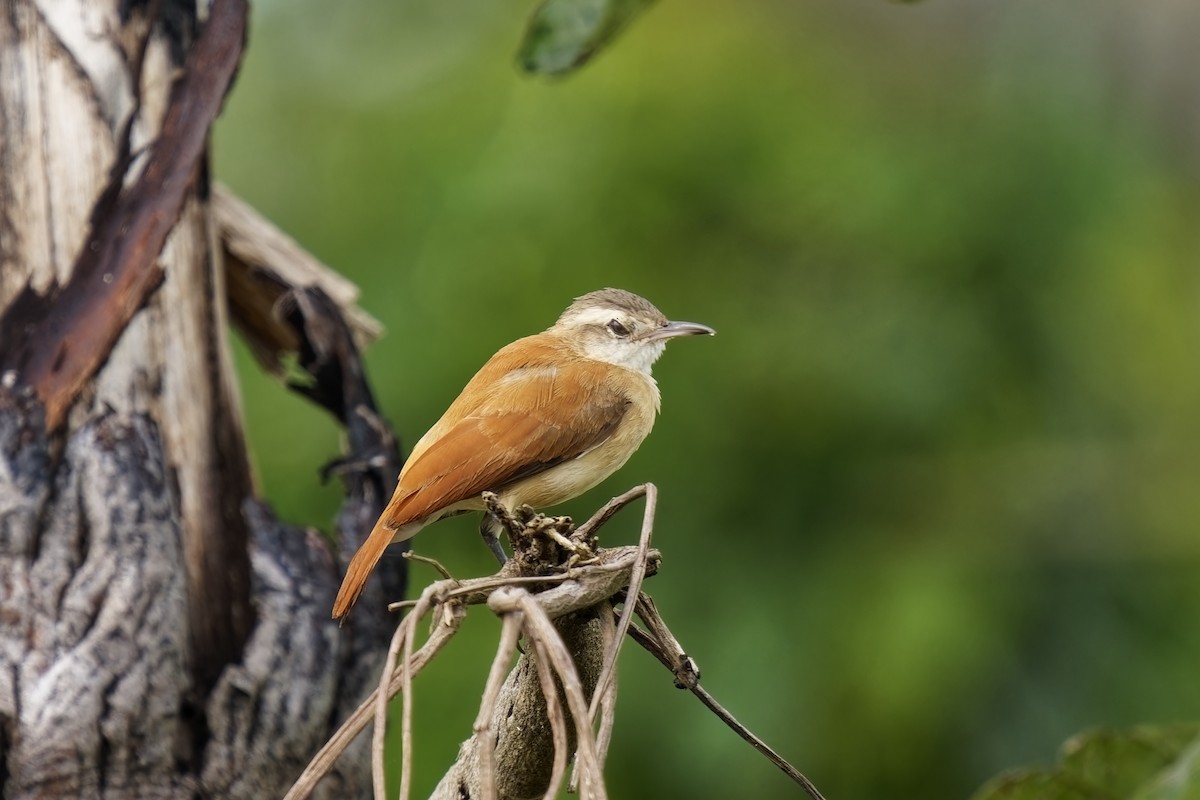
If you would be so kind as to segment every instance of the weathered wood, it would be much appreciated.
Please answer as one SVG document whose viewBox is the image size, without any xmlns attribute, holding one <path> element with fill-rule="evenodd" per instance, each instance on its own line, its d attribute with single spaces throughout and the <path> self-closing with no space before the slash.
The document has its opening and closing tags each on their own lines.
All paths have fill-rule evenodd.
<svg viewBox="0 0 1200 800">
<path fill-rule="evenodd" d="M 47 409 L 47 425 L 57 429 L 80 390 L 106 359 L 115 340 L 163 278 L 162 269 L 155 261 L 179 216 L 206 149 L 208 127 L 214 121 L 240 59 L 247 17 L 246 0 L 227 0 L 213 5 L 209 19 L 188 54 L 181 77 L 172 85 L 156 138 L 148 145 L 144 158 L 131 152 L 129 131 L 123 127 L 114 133 L 118 153 L 109 173 L 123 180 L 110 180 L 91 211 L 89 236 L 76 255 L 70 275 L 62 287 L 27 307 L 17 302 L 5 309 L 5 316 L 23 324 L 7 324 L 13 346 L 0 355 L 0 368 L 18 371 L 23 382 L 35 388 Z M 140 66 L 141 51 L 129 67 Z"/>
<path fill-rule="evenodd" d="M 278 797 L 375 679 L 389 632 L 385 603 L 403 592 L 404 561 L 392 559 L 373 588 L 376 601 L 341 631 L 328 617 L 340 569 L 326 542 L 316 533 L 281 524 L 254 495 L 227 341 L 224 272 L 211 211 L 204 142 L 223 89 L 215 63 L 230 67 L 230 51 L 215 61 L 200 57 L 205 42 L 241 46 L 244 0 L 132 4 L 116 0 L 0 0 L 0 318 L 0 544 L 0 793 L 5 797 Z M 400 468 L 397 446 L 375 409 L 349 330 L 323 292 L 299 292 L 283 322 L 315 381 L 305 392 L 340 417 L 354 450 L 338 471 L 348 492 L 337 531 L 347 550 L 371 527 Z M 362 796 L 369 784 L 364 740 L 320 787 L 324 797 Z M 147 300 L 145 283 L 119 283 L 124 272 L 165 276 Z M 94 340 L 75 325 L 85 316 L 112 332 Z M 63 347 L 67 341 L 92 355 L 76 363 Z M 123 311 L 111 320 L 98 312 L 106 303 Z M 69 366 L 76 379 L 44 381 Z"/>
<path fill-rule="evenodd" d="M 206 137 L 240 53 L 245 24 L 245 0 L 218 2 L 191 50 L 195 19 L 165 21 L 145 16 L 152 7 L 137 7 L 123 17 L 122 3 L 9 1 L 1 18 L 0 46 L 7 54 L 0 80 L 0 102 L 6 122 L 0 196 L 7 199 L 2 270 L 42 289 L 2 299 L 4 341 L 0 365 L 36 390 L 47 406 L 47 425 L 56 429 L 73 406 L 75 427 L 104 409 L 150 414 L 158 422 L 180 492 L 189 595 L 224 599 L 219 604 L 192 603 L 190 665 L 200 683 L 211 683 L 226 662 L 236 657 L 250 627 L 248 537 L 235 499 L 248 495 L 251 483 L 225 337 L 222 290 L 197 175 Z M 172 278 L 134 318 L 162 276 L 161 264 L 172 266 Z M 60 119 L 72 119 L 78 127 L 72 138 L 59 128 Z M 92 178 L 81 187 L 76 174 Z M 29 230 L 49 235 L 27 238 Z"/>
<path fill-rule="evenodd" d="M 177 797 L 183 780 L 175 771 L 176 742 L 187 736 L 179 718 L 188 689 L 185 575 L 176 567 L 183 554 L 177 497 L 172 489 L 162 439 L 147 416 L 102 415 L 86 423 L 70 438 L 60 459 L 53 458 L 45 435 L 32 427 L 41 421 L 41 408 L 29 393 L 19 394 L 0 389 L 0 574 L 4 580 L 0 603 L 0 715 L 4 729 L 5 797 Z"/>
<path fill-rule="evenodd" d="M 380 323 L 355 304 L 360 293 L 357 287 L 301 248 L 299 244 L 220 183 L 212 186 L 211 209 L 222 251 L 232 321 L 242 334 L 262 365 L 276 373 L 283 373 L 282 356 L 298 353 L 300 341 L 280 312 L 280 302 L 292 290 L 318 286 L 335 303 L 354 335 L 354 343 L 362 349 L 383 334 Z"/>
</svg>

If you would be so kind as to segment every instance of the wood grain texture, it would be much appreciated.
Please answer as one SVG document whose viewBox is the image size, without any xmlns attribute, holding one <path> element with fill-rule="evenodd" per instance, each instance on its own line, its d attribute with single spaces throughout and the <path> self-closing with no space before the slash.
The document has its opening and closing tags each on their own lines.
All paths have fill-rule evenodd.
<svg viewBox="0 0 1200 800">
<path fill-rule="evenodd" d="M 263 504 L 250 502 L 243 508 L 253 532 L 252 559 L 259 620 L 239 662 L 228 667 L 196 708 L 197 692 L 187 667 L 189 640 L 180 510 L 161 436 L 151 417 L 112 413 L 92 419 L 72 436 L 57 459 L 41 425 L 41 408 L 31 393 L 0 388 L 0 689 L 0 751 L 6 768 L 0 787 L 5 797 L 174 798 L 200 790 L 202 796 L 251 799 L 278 795 L 370 686 L 381 659 L 381 637 L 346 636 L 325 615 L 336 589 L 337 566 L 319 534 L 279 523 Z M 365 738 L 323 783 L 318 797 L 360 797 L 369 787 Z M 205 719 L 206 735 L 199 739 L 189 722 L 197 714 Z"/>
<path fill-rule="evenodd" d="M 83 386 L 107 358 L 115 341 L 164 277 L 156 260 L 180 215 L 207 150 L 207 136 L 239 62 L 245 34 L 247 11 L 244 0 L 227 0 L 213 5 L 206 23 L 188 53 L 180 79 L 172 83 L 160 118 L 153 120 L 159 132 L 142 156 L 133 152 L 129 129 L 124 124 L 112 133 L 117 151 L 109 172 L 114 176 L 97 196 L 88 218 L 90 231 L 85 244 L 77 250 L 68 278 L 53 293 L 53 303 L 39 303 L 35 313 L 29 314 L 19 302 L 8 305 L 3 314 L 23 317 L 23 324 L 6 324 L 7 333 L 22 340 L 0 354 L 0 368 L 18 371 L 22 381 L 35 387 L 47 408 L 47 425 L 57 429 Z M 74 37 L 79 25 L 62 11 L 67 4 L 53 3 L 38 8 L 65 47 L 84 48 L 87 58 L 78 50 L 67 50 L 84 72 L 91 68 L 104 73 L 87 86 L 105 121 L 115 116 L 134 122 L 126 114 L 125 93 L 109 90 L 109 74 L 127 65 L 112 39 L 97 37 L 108 46 L 92 46 L 85 36 Z M 141 67 L 146 51 L 139 50 L 128 66 Z M 120 81 L 129 93 L 140 94 L 141 87 Z M 86 20 L 88 9 L 78 9 Z M 104 100 L 119 107 L 105 107 Z"/>
<path fill-rule="evenodd" d="M 188 691 L 185 575 L 178 568 L 182 547 L 177 498 L 172 491 L 161 439 L 148 418 L 111 415 L 90 421 L 71 438 L 56 469 L 45 438 L 28 424 L 40 414 L 31 398 L 0 393 L 0 572 L 5 578 L 0 602 L 0 719 L 4 728 L 5 797 L 106 797 L 135 789 L 139 797 L 174 797 L 182 790 L 174 769 L 175 745 L 182 732 L 177 718 Z"/>
<path fill-rule="evenodd" d="M 177 119 L 192 156 L 173 146 L 162 150 L 164 172 L 151 170 L 179 77 L 188 53 L 207 32 L 190 3 L 126 3 L 119 0 L 6 0 L 0 3 L 0 313 L 24 297 L 40 311 L 0 337 L 0 385 L 0 794 L 6 798 L 277 797 L 346 710 L 357 704 L 382 658 L 384 613 L 365 615 L 341 632 L 326 617 L 340 571 L 317 534 L 279 523 L 254 497 L 227 337 L 224 272 L 208 205 L 205 138 L 214 108 Z M 98 231 L 122 219 L 107 235 L 138 240 L 107 251 L 115 267 L 90 276 L 128 299 L 137 296 L 116 285 L 119 271 L 138 259 L 166 276 L 156 293 L 126 303 L 95 371 L 49 411 L 62 419 L 53 434 L 29 376 L 54 373 L 61 343 L 46 320 L 70 330 L 76 301 L 57 306 Z M 372 462 L 344 475 L 349 500 L 339 519 L 339 536 L 356 539 L 381 510 L 400 461 L 385 426 L 364 421 L 372 405 L 356 360 L 325 390 L 355 427 L 349 437 Z M 322 788 L 323 797 L 362 796 L 369 776 L 361 747 Z M 241 0 L 214 0 L 206 18 L 228 22 Z M 121 191 L 143 187 L 126 216 L 111 217 Z M 300 338 L 335 359 L 357 355 Z M 396 570 L 384 570 L 397 593 Z"/>
</svg>

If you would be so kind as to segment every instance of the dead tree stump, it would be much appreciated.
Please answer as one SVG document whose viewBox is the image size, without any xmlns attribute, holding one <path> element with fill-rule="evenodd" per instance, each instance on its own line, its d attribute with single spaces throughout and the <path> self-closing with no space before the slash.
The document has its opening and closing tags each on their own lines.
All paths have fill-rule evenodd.
<svg viewBox="0 0 1200 800">
<path fill-rule="evenodd" d="M 390 632 L 382 598 L 402 595 L 403 561 L 392 558 L 350 626 L 340 630 L 328 616 L 341 568 L 331 547 L 316 532 L 282 524 L 255 495 L 227 342 L 227 301 L 221 235 L 211 212 L 206 136 L 236 70 L 245 38 L 245 1 L 139 3 L 105 0 L 0 0 L 0 793 L 7 798 L 279 797 L 375 679 Z M 356 460 L 340 472 L 348 493 L 339 521 L 342 551 L 352 551 L 378 514 L 400 466 L 396 445 L 379 421 L 347 328 L 326 294 L 296 286 L 288 318 L 301 362 L 315 379 L 304 391 L 343 420 Z M 366 741 L 321 786 L 326 797 L 362 796 L 369 788 Z"/>
</svg>

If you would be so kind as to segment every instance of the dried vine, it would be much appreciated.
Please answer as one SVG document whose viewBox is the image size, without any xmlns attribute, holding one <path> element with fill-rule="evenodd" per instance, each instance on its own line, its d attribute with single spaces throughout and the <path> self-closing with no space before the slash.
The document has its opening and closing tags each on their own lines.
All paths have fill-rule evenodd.
<svg viewBox="0 0 1200 800">
<path fill-rule="evenodd" d="M 403 704 L 400 799 L 409 800 L 412 766 L 411 681 L 435 656 L 460 627 L 469 605 L 485 604 L 503 620 L 501 638 L 483 693 L 473 733 L 431 797 L 492 799 L 515 796 L 504 789 L 527 778 L 508 774 L 501 768 L 498 747 L 513 746 L 545 763 L 522 763 L 521 768 L 545 777 L 538 789 L 547 800 L 558 794 L 572 752 L 578 769 L 570 789 L 591 800 L 608 798 L 603 775 L 615 704 L 615 664 L 626 632 L 672 671 L 677 686 L 691 690 L 719 717 L 793 779 L 814 800 L 824 800 L 817 787 L 734 718 L 699 686 L 699 671 L 670 632 L 649 596 L 639 590 L 643 578 L 657 573 L 662 555 L 650 547 L 657 493 L 653 484 L 644 484 L 612 500 L 586 522 L 575 527 L 568 518 L 543 516 L 524 506 L 511 513 L 486 496 L 489 508 L 508 529 L 515 556 L 494 576 L 464 580 L 446 578 L 429 585 L 416 600 L 395 604 L 410 609 L 394 635 L 377 689 L 343 724 L 289 791 L 284 800 L 305 799 L 351 741 L 374 720 L 373 755 L 375 796 L 385 798 L 383 748 L 388 702 L 399 693 Z M 532 747 L 529 742 L 509 743 L 497 730 L 497 710 L 515 704 L 542 716 L 554 747 Z M 647 499 L 639 545 L 597 549 L 595 534 L 617 512 L 642 496 Z M 567 644 L 575 634 L 563 628 L 563 621 L 590 612 L 598 622 L 586 635 L 601 648 L 590 683 L 581 676 L 589 658 Z M 432 616 L 432 631 L 419 649 L 416 645 L 417 626 Z M 541 736 L 541 731 L 528 732 L 529 725 L 516 725 L 507 736 Z M 522 639 L 525 652 L 511 671 L 504 673 Z M 645 623 L 645 630 L 632 624 L 634 613 Z M 624 603 L 622 612 L 614 617 L 613 603 Z"/>
</svg>

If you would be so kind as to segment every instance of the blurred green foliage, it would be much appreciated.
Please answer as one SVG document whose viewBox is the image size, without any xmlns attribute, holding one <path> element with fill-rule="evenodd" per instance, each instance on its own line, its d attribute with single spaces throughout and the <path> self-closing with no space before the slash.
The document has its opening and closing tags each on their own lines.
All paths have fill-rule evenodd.
<svg viewBox="0 0 1200 800">
<path fill-rule="evenodd" d="M 1200 339 L 1196 322 L 1198 193 L 1153 117 L 1115 83 L 1096 33 L 1068 11 L 1029 3 L 971 11 L 970 4 L 899 5 L 870 0 L 662 2 L 643 15 L 605 56 L 564 82 L 523 78 L 514 60 L 529 2 L 258 2 L 248 55 L 216 137 L 216 174 L 321 257 L 363 286 L 363 305 L 389 328 L 367 358 L 383 407 L 409 445 L 425 431 L 479 365 L 504 342 L 546 327 L 573 296 L 611 284 L 645 294 L 670 316 L 713 324 L 717 338 L 675 343 L 657 368 L 664 413 L 647 444 L 615 478 L 561 510 L 581 517 L 627 486 L 651 479 L 662 491 L 656 534 L 666 565 L 648 587 L 717 698 L 835 798 L 965 797 L 1006 766 L 1051 762 L 1059 742 L 1084 727 L 1200 717 L 1200 629 L 1193 620 L 1200 597 L 1200 456 Z M 796 797 L 794 787 L 672 683 L 658 664 L 632 647 L 625 653 L 610 778 L 614 797 Z M 241 360 L 248 425 L 264 493 L 288 519 L 327 528 L 338 501 L 337 487 L 317 488 L 316 469 L 339 449 L 336 427 Z M 416 685 L 417 794 L 432 787 L 468 733 L 499 627 L 476 611 L 462 637 Z M 461 576 L 492 569 L 470 518 L 442 522 L 414 542 Z M 635 541 L 638 513 L 607 527 L 607 542 Z"/>
<path fill-rule="evenodd" d="M 1156 726 L 1139 726 L 1127 731 L 1095 730 L 1074 737 L 1064 745 L 1060 763 L 1053 769 L 1015 770 L 992 779 L 972 800 L 1087 800 L 1106 797 L 1136 800 L 1193 800 L 1200 796 L 1200 725 L 1192 723 Z"/>
<path fill-rule="evenodd" d="M 579 68 L 614 39 L 616 35 L 654 0 L 544 0 L 533 12 L 518 51 L 518 62 L 528 73 L 562 75 Z"/>
</svg>

